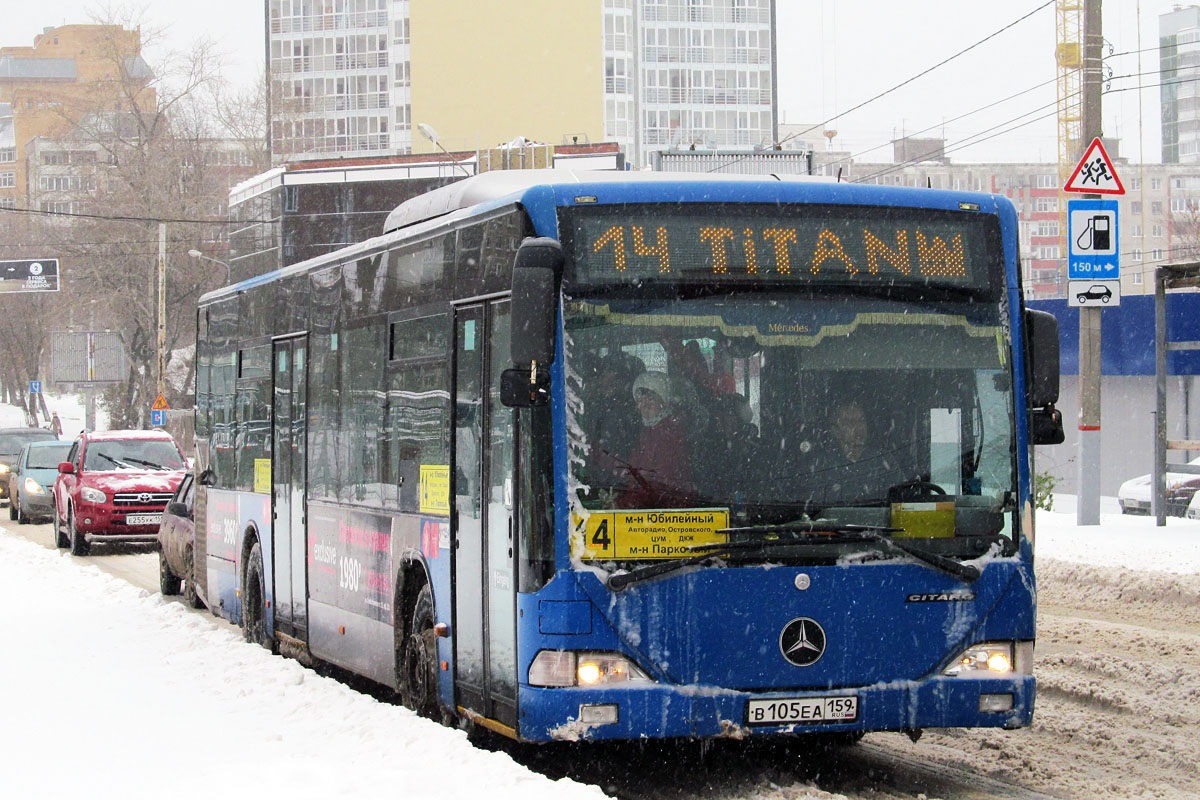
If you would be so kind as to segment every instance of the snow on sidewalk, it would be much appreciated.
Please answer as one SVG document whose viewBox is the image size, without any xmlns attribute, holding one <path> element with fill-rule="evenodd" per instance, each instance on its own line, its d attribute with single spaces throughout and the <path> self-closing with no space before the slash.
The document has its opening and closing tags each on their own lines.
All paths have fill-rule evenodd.
<svg viewBox="0 0 1200 800">
<path fill-rule="evenodd" d="M 401 707 L 384 704 L 244 641 L 214 620 L 71 559 L 0 531 L 0 626 L 5 632 L 0 674 L 0 796 L 7 798 L 213 798 L 237 788 L 242 795 L 270 787 L 289 798 L 400 797 L 474 800 L 484 794 L 497 800 L 601 800 L 601 789 L 566 780 L 553 781 L 513 762 L 508 756 L 474 748 L 463 733 L 417 717 Z"/>
</svg>

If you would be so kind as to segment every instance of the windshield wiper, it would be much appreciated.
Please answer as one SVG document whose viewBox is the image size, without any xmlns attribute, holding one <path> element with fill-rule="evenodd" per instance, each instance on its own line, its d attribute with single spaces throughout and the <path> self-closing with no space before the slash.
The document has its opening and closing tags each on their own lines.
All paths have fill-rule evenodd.
<svg viewBox="0 0 1200 800">
<path fill-rule="evenodd" d="M 117 459 L 104 453 L 97 453 L 96 455 L 100 458 L 104 459 L 114 464 L 120 468 L 128 469 L 132 469 L 131 465 L 125 461 Z"/>
<path fill-rule="evenodd" d="M 790 523 L 778 525 L 722 529 L 716 532 L 736 536 L 752 535 L 756 538 L 744 538 L 729 542 L 695 546 L 688 549 L 697 555 L 660 562 L 608 577 L 606 583 L 609 588 L 619 590 L 634 583 L 694 565 L 701 565 L 724 554 L 764 551 L 809 544 L 828 543 L 876 543 L 892 551 L 907 555 L 925 564 L 966 582 L 974 581 L 981 574 L 978 568 L 885 535 L 904 530 L 890 527 L 847 524 Z M 787 538 L 775 538 L 782 534 L 793 534 Z"/>
<path fill-rule="evenodd" d="M 148 467 L 152 469 L 162 470 L 166 470 L 166 467 L 158 463 L 142 459 L 130 457 L 127 457 L 127 461 L 137 464 L 140 464 Z"/>
</svg>

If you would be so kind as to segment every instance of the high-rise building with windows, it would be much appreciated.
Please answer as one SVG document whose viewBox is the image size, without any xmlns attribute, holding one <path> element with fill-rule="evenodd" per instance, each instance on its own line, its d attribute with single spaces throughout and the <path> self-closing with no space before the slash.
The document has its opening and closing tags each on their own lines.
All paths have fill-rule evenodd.
<svg viewBox="0 0 1200 800">
<path fill-rule="evenodd" d="M 775 0 L 522 0 L 521 4 L 494 0 L 268 0 L 273 154 L 280 160 L 482 149 L 520 137 L 555 144 L 618 141 L 634 165 L 649 164 L 653 151 L 694 146 L 715 149 L 768 147 L 776 140 Z"/>
<path fill-rule="evenodd" d="M 1180 7 L 1159 16 L 1162 141 L 1162 161 L 1166 164 L 1200 164 L 1200 7 L 1194 6 Z"/>
</svg>

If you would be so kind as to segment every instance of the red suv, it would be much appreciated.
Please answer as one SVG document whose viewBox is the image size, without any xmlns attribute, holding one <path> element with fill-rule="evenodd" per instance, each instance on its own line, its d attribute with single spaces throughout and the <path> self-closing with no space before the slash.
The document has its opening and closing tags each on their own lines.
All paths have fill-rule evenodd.
<svg viewBox="0 0 1200 800">
<path fill-rule="evenodd" d="M 58 547 L 69 547 L 74 555 L 86 555 L 95 541 L 155 543 L 163 511 L 185 474 L 186 460 L 170 434 L 158 431 L 109 431 L 83 434 L 74 442 L 65 462 L 59 465 L 59 474 L 54 486 L 55 520 L 55 539 Z"/>
</svg>

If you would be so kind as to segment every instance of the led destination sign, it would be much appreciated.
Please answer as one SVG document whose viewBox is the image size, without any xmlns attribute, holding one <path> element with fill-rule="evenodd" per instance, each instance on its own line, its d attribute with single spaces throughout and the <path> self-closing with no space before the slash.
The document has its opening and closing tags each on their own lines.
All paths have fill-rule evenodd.
<svg viewBox="0 0 1200 800">
<path fill-rule="evenodd" d="M 737 282 L 856 283 L 883 285 L 947 286 L 982 289 L 988 287 L 987 217 L 976 213 L 923 212 L 918 210 L 805 206 L 756 208 L 670 205 L 649 209 L 645 206 L 576 210 L 573 245 L 577 279 L 588 283 L 653 279 L 672 280 L 711 280 Z"/>
</svg>

